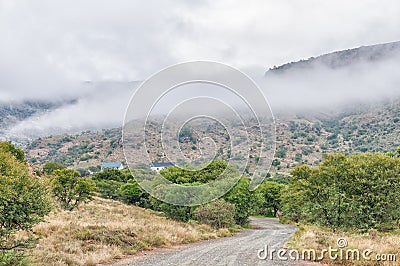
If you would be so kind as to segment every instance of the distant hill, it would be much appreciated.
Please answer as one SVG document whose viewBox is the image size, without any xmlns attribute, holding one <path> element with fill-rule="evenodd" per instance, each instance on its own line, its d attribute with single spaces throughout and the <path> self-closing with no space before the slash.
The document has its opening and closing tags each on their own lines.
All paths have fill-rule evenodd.
<svg viewBox="0 0 400 266">
<path fill-rule="evenodd" d="M 400 144 L 400 100 L 392 100 L 371 105 L 360 106 L 334 116 L 307 114 L 299 114 L 291 116 L 280 116 L 276 117 L 277 139 L 277 151 L 275 155 L 276 159 L 274 163 L 273 172 L 287 172 L 297 164 L 304 163 L 311 165 L 316 165 L 321 161 L 325 153 L 389 152 L 395 150 Z M 76 135 L 63 135 L 40 138 L 34 141 L 25 148 L 27 156 L 31 163 L 39 165 L 49 161 L 54 161 L 78 168 L 85 168 L 98 166 L 104 161 L 125 161 L 122 149 L 121 130 L 117 128 L 95 132 L 86 132 Z M 149 151 L 162 162 L 163 156 L 158 144 L 149 144 Z M 227 140 L 226 136 L 219 136 L 219 143 Z M 191 151 L 192 145 L 188 145 L 184 150 Z"/>
<path fill-rule="evenodd" d="M 392 58 L 400 53 L 400 41 L 396 42 L 366 46 L 335 52 L 295 62 L 292 62 L 271 68 L 264 75 L 268 75 L 272 73 L 279 74 L 310 69 L 323 66 L 332 69 L 336 69 L 364 62 L 368 62 L 372 63 Z"/>
<path fill-rule="evenodd" d="M 10 103 L 0 102 L 0 124 L 1 128 L 5 128 L 16 123 L 41 112 L 44 112 L 51 109 L 55 108 L 61 104 L 57 103 L 46 102 L 36 101 L 26 101 L 19 103 Z"/>
<path fill-rule="evenodd" d="M 32 164 L 41 165 L 49 161 L 61 163 L 68 166 L 73 166 L 76 168 L 86 168 L 99 166 L 104 161 L 124 161 L 123 153 L 121 143 L 121 129 L 111 129 L 97 132 L 86 131 L 76 135 L 70 135 L 66 134 L 55 136 L 50 136 L 36 139 L 28 145 L 24 147 L 27 157 Z"/>
</svg>

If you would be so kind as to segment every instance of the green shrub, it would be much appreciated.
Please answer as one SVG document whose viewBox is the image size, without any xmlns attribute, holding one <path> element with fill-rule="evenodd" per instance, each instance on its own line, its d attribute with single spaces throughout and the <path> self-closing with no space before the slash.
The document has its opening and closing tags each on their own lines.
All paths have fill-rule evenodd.
<svg viewBox="0 0 400 266">
<path fill-rule="evenodd" d="M 25 257 L 22 251 L 14 250 L 6 250 L 4 251 L 0 251 L 0 266 L 11 266 L 9 265 L 16 266 L 22 266 L 29 265 L 27 261 L 25 261 Z"/>
<path fill-rule="evenodd" d="M 192 219 L 193 219 L 193 207 L 181 206 L 174 205 L 166 203 L 161 203 L 158 208 L 158 209 L 164 213 L 167 218 L 173 219 L 178 221 L 187 222 Z"/>
<path fill-rule="evenodd" d="M 199 207 L 193 212 L 198 221 L 209 225 L 217 229 L 222 228 L 229 227 L 235 223 L 235 205 L 227 202 L 222 199 L 220 199 Z"/>
<path fill-rule="evenodd" d="M 287 149 L 288 148 L 280 148 L 276 151 L 275 155 L 277 158 L 281 158 L 282 159 L 286 157 Z"/>
<path fill-rule="evenodd" d="M 120 200 L 122 197 L 120 191 L 121 193 L 121 186 L 126 183 L 120 182 L 119 182 L 112 180 L 103 180 L 93 179 L 96 185 L 97 189 L 97 191 L 100 197 L 108 199 Z"/>
</svg>

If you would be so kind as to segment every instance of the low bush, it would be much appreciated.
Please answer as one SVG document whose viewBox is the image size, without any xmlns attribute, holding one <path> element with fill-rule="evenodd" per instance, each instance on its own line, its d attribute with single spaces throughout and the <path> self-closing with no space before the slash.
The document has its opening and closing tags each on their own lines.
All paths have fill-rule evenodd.
<svg viewBox="0 0 400 266">
<path fill-rule="evenodd" d="M 198 221 L 209 225 L 216 229 L 229 227 L 235 223 L 235 205 L 227 202 L 222 199 L 220 199 L 199 207 L 195 210 L 194 214 Z"/>
</svg>

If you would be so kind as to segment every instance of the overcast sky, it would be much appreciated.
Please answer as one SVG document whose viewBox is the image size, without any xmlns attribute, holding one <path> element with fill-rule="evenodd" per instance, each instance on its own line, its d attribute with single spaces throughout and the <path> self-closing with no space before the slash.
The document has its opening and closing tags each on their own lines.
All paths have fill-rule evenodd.
<svg viewBox="0 0 400 266">
<path fill-rule="evenodd" d="M 54 99 L 58 97 L 86 95 L 96 89 L 79 85 L 84 81 L 128 81 L 143 80 L 163 68 L 183 61 L 200 60 L 210 60 L 229 64 L 254 77 L 261 76 L 270 67 L 338 50 L 400 40 L 400 3 L 396 0 L 265 0 L 239 1 L 221 0 L 217 1 L 151 0 L 92 0 L 72 1 L 36 0 L 0 0 L 0 101 L 20 100 L 29 98 Z"/>
<path fill-rule="evenodd" d="M 143 80 L 153 73 L 171 64 L 193 60 L 213 60 L 229 64 L 245 71 L 261 75 L 269 67 L 332 51 L 366 45 L 400 40 L 400 3 L 396 0 L 318 0 L 200 1 L 185 1 L 89 0 L 77 1 L 31 0 L 0 0 L 0 99 L 5 100 L 32 97 L 44 97 L 70 93 L 75 94 L 80 88 L 75 84 L 87 80 L 116 80 L 120 81 Z"/>
</svg>

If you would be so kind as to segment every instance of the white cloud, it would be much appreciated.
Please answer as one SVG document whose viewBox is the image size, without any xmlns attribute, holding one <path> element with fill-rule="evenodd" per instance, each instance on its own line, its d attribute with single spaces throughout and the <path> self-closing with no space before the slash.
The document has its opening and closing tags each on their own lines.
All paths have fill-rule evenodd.
<svg viewBox="0 0 400 266">
<path fill-rule="evenodd" d="M 99 114 L 95 103 L 96 97 L 85 103 L 87 95 L 96 95 L 95 89 L 87 89 L 81 86 L 82 81 L 128 81 L 145 79 L 155 72 L 169 65 L 184 61 L 197 60 L 213 60 L 229 64 L 244 70 L 253 77 L 261 76 L 269 67 L 333 51 L 364 45 L 400 40 L 400 3 L 395 0 L 356 0 L 352 1 L 338 0 L 266 0 L 242 1 L 223 0 L 219 1 L 171 1 L 103 0 L 65 1 L 41 0 L 36 1 L 22 0 L 0 0 L 0 102 L 5 101 L 29 99 L 50 99 L 66 97 L 81 98 L 80 104 L 59 110 L 39 118 L 37 123 L 32 121 L 18 125 L 20 130 L 35 127 L 45 129 L 54 124 L 69 126 L 82 125 L 109 120 L 113 123 L 120 119 L 116 113 L 108 112 Z M 304 92 L 289 101 L 306 101 L 314 91 L 304 84 Z M 111 106 L 120 106 L 121 97 L 110 94 Z M 340 78 L 332 74 L 331 78 Z"/>
<path fill-rule="evenodd" d="M 392 57 L 379 61 L 373 61 L 363 60 L 341 68 L 333 69 L 320 63 L 316 63 L 310 64 L 306 69 L 299 69 L 278 74 L 273 73 L 269 75 L 264 79 L 258 81 L 268 96 L 270 102 L 273 110 L 280 112 L 285 111 L 316 111 L 327 112 L 337 109 L 337 111 L 348 105 L 361 104 L 369 104 L 389 99 L 395 99 L 400 97 L 400 76 L 398 75 L 400 68 L 400 54 L 399 52 Z"/>
<path fill-rule="evenodd" d="M 128 105 L 131 94 L 134 92 L 138 85 L 137 83 L 121 83 L 112 82 L 108 83 L 95 84 L 87 89 L 86 94 L 81 96 L 79 100 L 70 104 L 62 106 L 50 112 L 31 117 L 15 125 L 6 132 L 7 135 L 14 138 L 34 137 L 43 136 L 51 134 L 54 135 L 62 133 L 75 133 L 86 130 L 96 130 L 104 128 L 120 127 L 122 123 L 127 105 Z"/>
<path fill-rule="evenodd" d="M 387 42 L 400 39 L 400 4 L 395 0 L 358 0 L 354 1 L 336 0 L 291 0 L 271 1 L 259 0 L 247 2 L 226 0 L 189 2 L 183 1 L 130 1 L 126 0 L 108 1 L 104 0 L 66 1 L 43 0 L 39 1 L 1 0 L 0 5 L 0 68 L 2 75 L 0 79 L 0 89 L 11 99 L 31 97 L 51 97 L 68 92 L 79 95 L 79 83 L 84 80 L 142 80 L 162 68 L 178 62 L 200 59 L 216 60 L 242 68 L 256 66 L 260 72 L 271 66 L 331 51 L 369 44 Z"/>
</svg>

